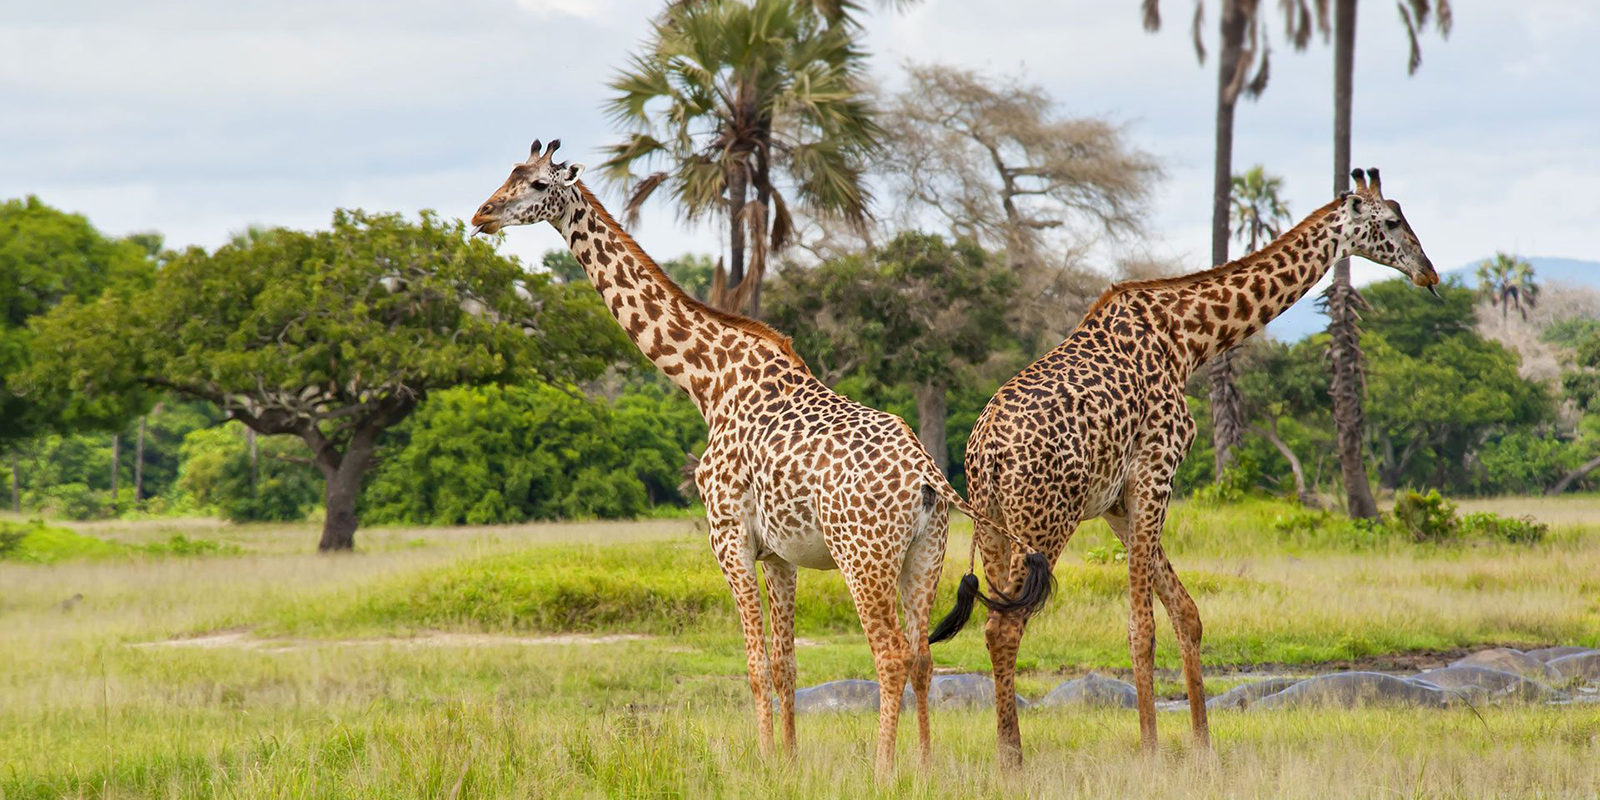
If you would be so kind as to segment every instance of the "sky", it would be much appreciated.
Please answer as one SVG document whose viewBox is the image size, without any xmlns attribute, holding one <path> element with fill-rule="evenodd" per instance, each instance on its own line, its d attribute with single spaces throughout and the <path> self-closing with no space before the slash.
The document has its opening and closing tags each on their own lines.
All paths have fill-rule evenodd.
<svg viewBox="0 0 1600 800">
<path fill-rule="evenodd" d="M 562 156 L 594 165 L 619 132 L 601 110 L 609 79 L 645 36 L 660 0 L 294 0 L 220 3 L 213 0 L 5 0 L 0 17 L 0 198 L 36 194 L 52 205 L 82 213 L 108 233 L 159 230 L 171 245 L 215 246 L 250 224 L 321 227 L 339 206 L 469 216 L 537 139 L 563 139 Z M 1445 270 L 1505 249 L 1524 255 L 1600 259 L 1600 61 L 1600 5 L 1583 0 L 1455 0 L 1455 27 L 1448 40 L 1428 34 L 1421 71 L 1407 78 L 1405 34 L 1392 1 L 1364 0 L 1359 11 L 1354 113 L 1354 165 L 1381 167 L 1386 195 L 1400 201 L 1434 263 Z M 864 18 L 875 83 L 899 86 L 906 61 L 933 62 L 1022 77 L 1049 90 L 1065 114 L 1103 118 L 1122 125 L 1131 144 L 1157 157 L 1165 172 L 1140 247 L 1194 271 L 1208 266 L 1215 62 L 1198 65 L 1189 38 L 1190 0 L 1164 0 L 1165 30 L 1145 33 L 1136 0 L 928 0 L 905 11 L 876 10 Z M 1332 198 L 1332 49 L 1319 40 L 1301 54 L 1288 48 L 1275 15 L 1268 24 L 1274 47 L 1270 85 L 1260 101 L 1241 103 L 1236 126 L 1235 168 L 1260 163 L 1284 178 L 1288 205 L 1298 218 Z M 655 201 L 633 234 L 657 259 L 719 250 L 719 229 L 684 225 L 663 201 Z M 511 229 L 502 250 L 530 259 L 563 243 L 549 226 Z M 1385 267 L 1357 261 L 1358 282 L 1386 276 Z M 613 208 L 621 204 L 615 190 L 601 192 Z"/>
</svg>

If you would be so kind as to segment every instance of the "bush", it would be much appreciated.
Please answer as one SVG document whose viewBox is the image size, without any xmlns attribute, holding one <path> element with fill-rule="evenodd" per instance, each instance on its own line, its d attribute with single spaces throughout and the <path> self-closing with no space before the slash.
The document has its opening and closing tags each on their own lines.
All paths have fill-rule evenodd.
<svg viewBox="0 0 1600 800">
<path fill-rule="evenodd" d="M 1220 479 L 1213 483 L 1200 487 L 1194 492 L 1192 499 L 1199 503 L 1213 506 L 1242 500 L 1254 493 L 1262 477 L 1259 463 L 1253 455 L 1242 448 L 1236 448 L 1234 462 L 1225 469 Z"/>
<path fill-rule="evenodd" d="M 1467 535 L 1487 537 L 1501 540 L 1513 544 L 1525 545 L 1536 544 L 1543 540 L 1548 531 L 1548 525 L 1539 522 L 1529 516 L 1518 518 L 1508 518 L 1489 512 L 1469 513 L 1460 519 L 1460 528 Z"/>
<path fill-rule="evenodd" d="M 1393 512 L 1394 524 L 1418 542 L 1441 542 L 1454 539 L 1460 531 L 1455 504 L 1443 498 L 1435 488 L 1425 495 L 1410 489 L 1401 493 L 1397 499 Z"/>
<path fill-rule="evenodd" d="M 87 520 L 102 519 L 111 516 L 111 509 L 107 494 L 93 489 L 81 482 L 71 482 L 50 487 L 44 491 L 45 506 L 50 509 L 58 516 L 73 520 Z"/>
<path fill-rule="evenodd" d="M 268 521 L 299 521 L 321 499 L 322 479 L 312 467 L 284 459 L 304 457 L 306 448 L 298 439 L 285 436 L 258 437 L 255 484 L 252 488 L 250 459 L 246 432 L 241 424 L 227 425 L 193 431 L 186 436 L 181 449 L 183 458 L 177 483 L 195 505 L 213 509 L 233 522 Z"/>
<path fill-rule="evenodd" d="M 71 559 L 93 559 L 125 554 L 128 549 L 123 545 L 80 534 L 64 528 L 49 526 L 36 520 L 25 523 L 0 522 L 0 560 L 28 563 L 45 564 Z"/>
</svg>

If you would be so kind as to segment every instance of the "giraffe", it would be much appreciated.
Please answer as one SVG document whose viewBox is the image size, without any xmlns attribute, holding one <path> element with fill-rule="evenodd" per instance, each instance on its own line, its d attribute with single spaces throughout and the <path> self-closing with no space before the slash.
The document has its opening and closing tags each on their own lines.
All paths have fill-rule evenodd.
<svg viewBox="0 0 1600 800">
<path fill-rule="evenodd" d="M 773 752 L 771 696 L 776 693 L 785 753 L 795 750 L 794 703 L 795 680 L 794 617 L 798 568 L 841 569 L 868 639 L 881 689 L 875 766 L 881 778 L 892 769 L 901 698 L 908 678 L 914 690 L 921 759 L 931 757 L 927 698 L 932 669 L 927 630 L 932 599 L 941 573 L 950 506 L 970 511 L 901 418 L 848 401 L 815 378 L 785 337 L 761 322 L 705 305 L 678 288 L 619 225 L 579 179 L 584 165 L 554 161 L 557 139 L 541 154 L 540 141 L 471 219 L 477 233 L 548 221 L 561 233 L 615 319 L 644 354 L 693 401 L 709 425 L 708 444 L 693 475 L 707 511 L 710 545 L 733 595 L 741 622 L 762 756 Z M 1033 594 L 980 599 L 992 607 L 1020 614 L 1041 605 L 1049 588 L 1035 575 Z M 765 578 L 772 656 L 768 659 L 756 567 L 759 560 Z M 1024 568 L 1048 572 L 1040 555 Z M 896 597 L 904 614 L 903 630 L 897 620 Z"/>
<path fill-rule="evenodd" d="M 1206 271 L 1172 278 L 1120 283 L 1105 291 L 1066 340 L 1002 386 L 981 413 L 968 442 L 965 460 L 971 504 L 1054 563 L 1080 522 L 1102 516 L 1128 551 L 1131 614 L 1128 631 L 1143 748 L 1155 748 L 1152 590 L 1162 600 L 1178 637 L 1194 736 L 1199 747 L 1210 748 L 1200 666 L 1201 621 L 1197 607 L 1175 573 L 1160 544 L 1175 469 L 1190 447 L 1195 429 L 1182 389 L 1197 367 L 1256 332 L 1308 292 L 1336 260 L 1355 254 L 1393 268 L 1436 294 L 1438 276 L 1397 203 L 1383 199 L 1378 169 L 1353 171 L 1357 188 L 1320 208 L 1260 251 Z M 989 614 L 984 629 L 995 681 L 999 757 L 1004 765 L 1021 766 L 1021 745 L 1013 686 L 1016 660 L 1026 616 L 1002 612 Z M 990 531 L 979 516 L 973 546 L 982 552 L 987 581 L 997 589 L 1019 585 L 1018 554 L 1011 541 Z"/>
</svg>

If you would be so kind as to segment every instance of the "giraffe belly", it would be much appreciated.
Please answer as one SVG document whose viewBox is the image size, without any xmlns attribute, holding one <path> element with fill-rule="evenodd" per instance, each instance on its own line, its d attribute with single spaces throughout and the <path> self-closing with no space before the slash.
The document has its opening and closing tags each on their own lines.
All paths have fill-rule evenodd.
<svg viewBox="0 0 1600 800">
<path fill-rule="evenodd" d="M 800 513 L 771 513 L 764 509 L 757 509 L 748 522 L 756 546 L 757 558 L 761 560 L 778 559 L 800 567 L 821 570 L 837 569 L 837 565 L 820 527 L 807 515 Z"/>
</svg>

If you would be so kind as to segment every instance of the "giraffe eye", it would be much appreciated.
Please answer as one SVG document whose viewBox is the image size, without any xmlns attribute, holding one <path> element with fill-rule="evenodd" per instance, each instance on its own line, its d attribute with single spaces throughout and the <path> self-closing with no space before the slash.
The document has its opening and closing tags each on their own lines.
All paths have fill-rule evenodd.
<svg viewBox="0 0 1600 800">
<path fill-rule="evenodd" d="M 1385 227 L 1392 230 L 1398 228 L 1399 224 L 1399 221 L 1395 219 L 1389 219 L 1384 222 Z"/>
<path fill-rule="evenodd" d="M 541 181 L 535 181 L 530 184 L 532 188 L 537 191 L 545 191 L 548 187 L 548 183 Z"/>
</svg>

